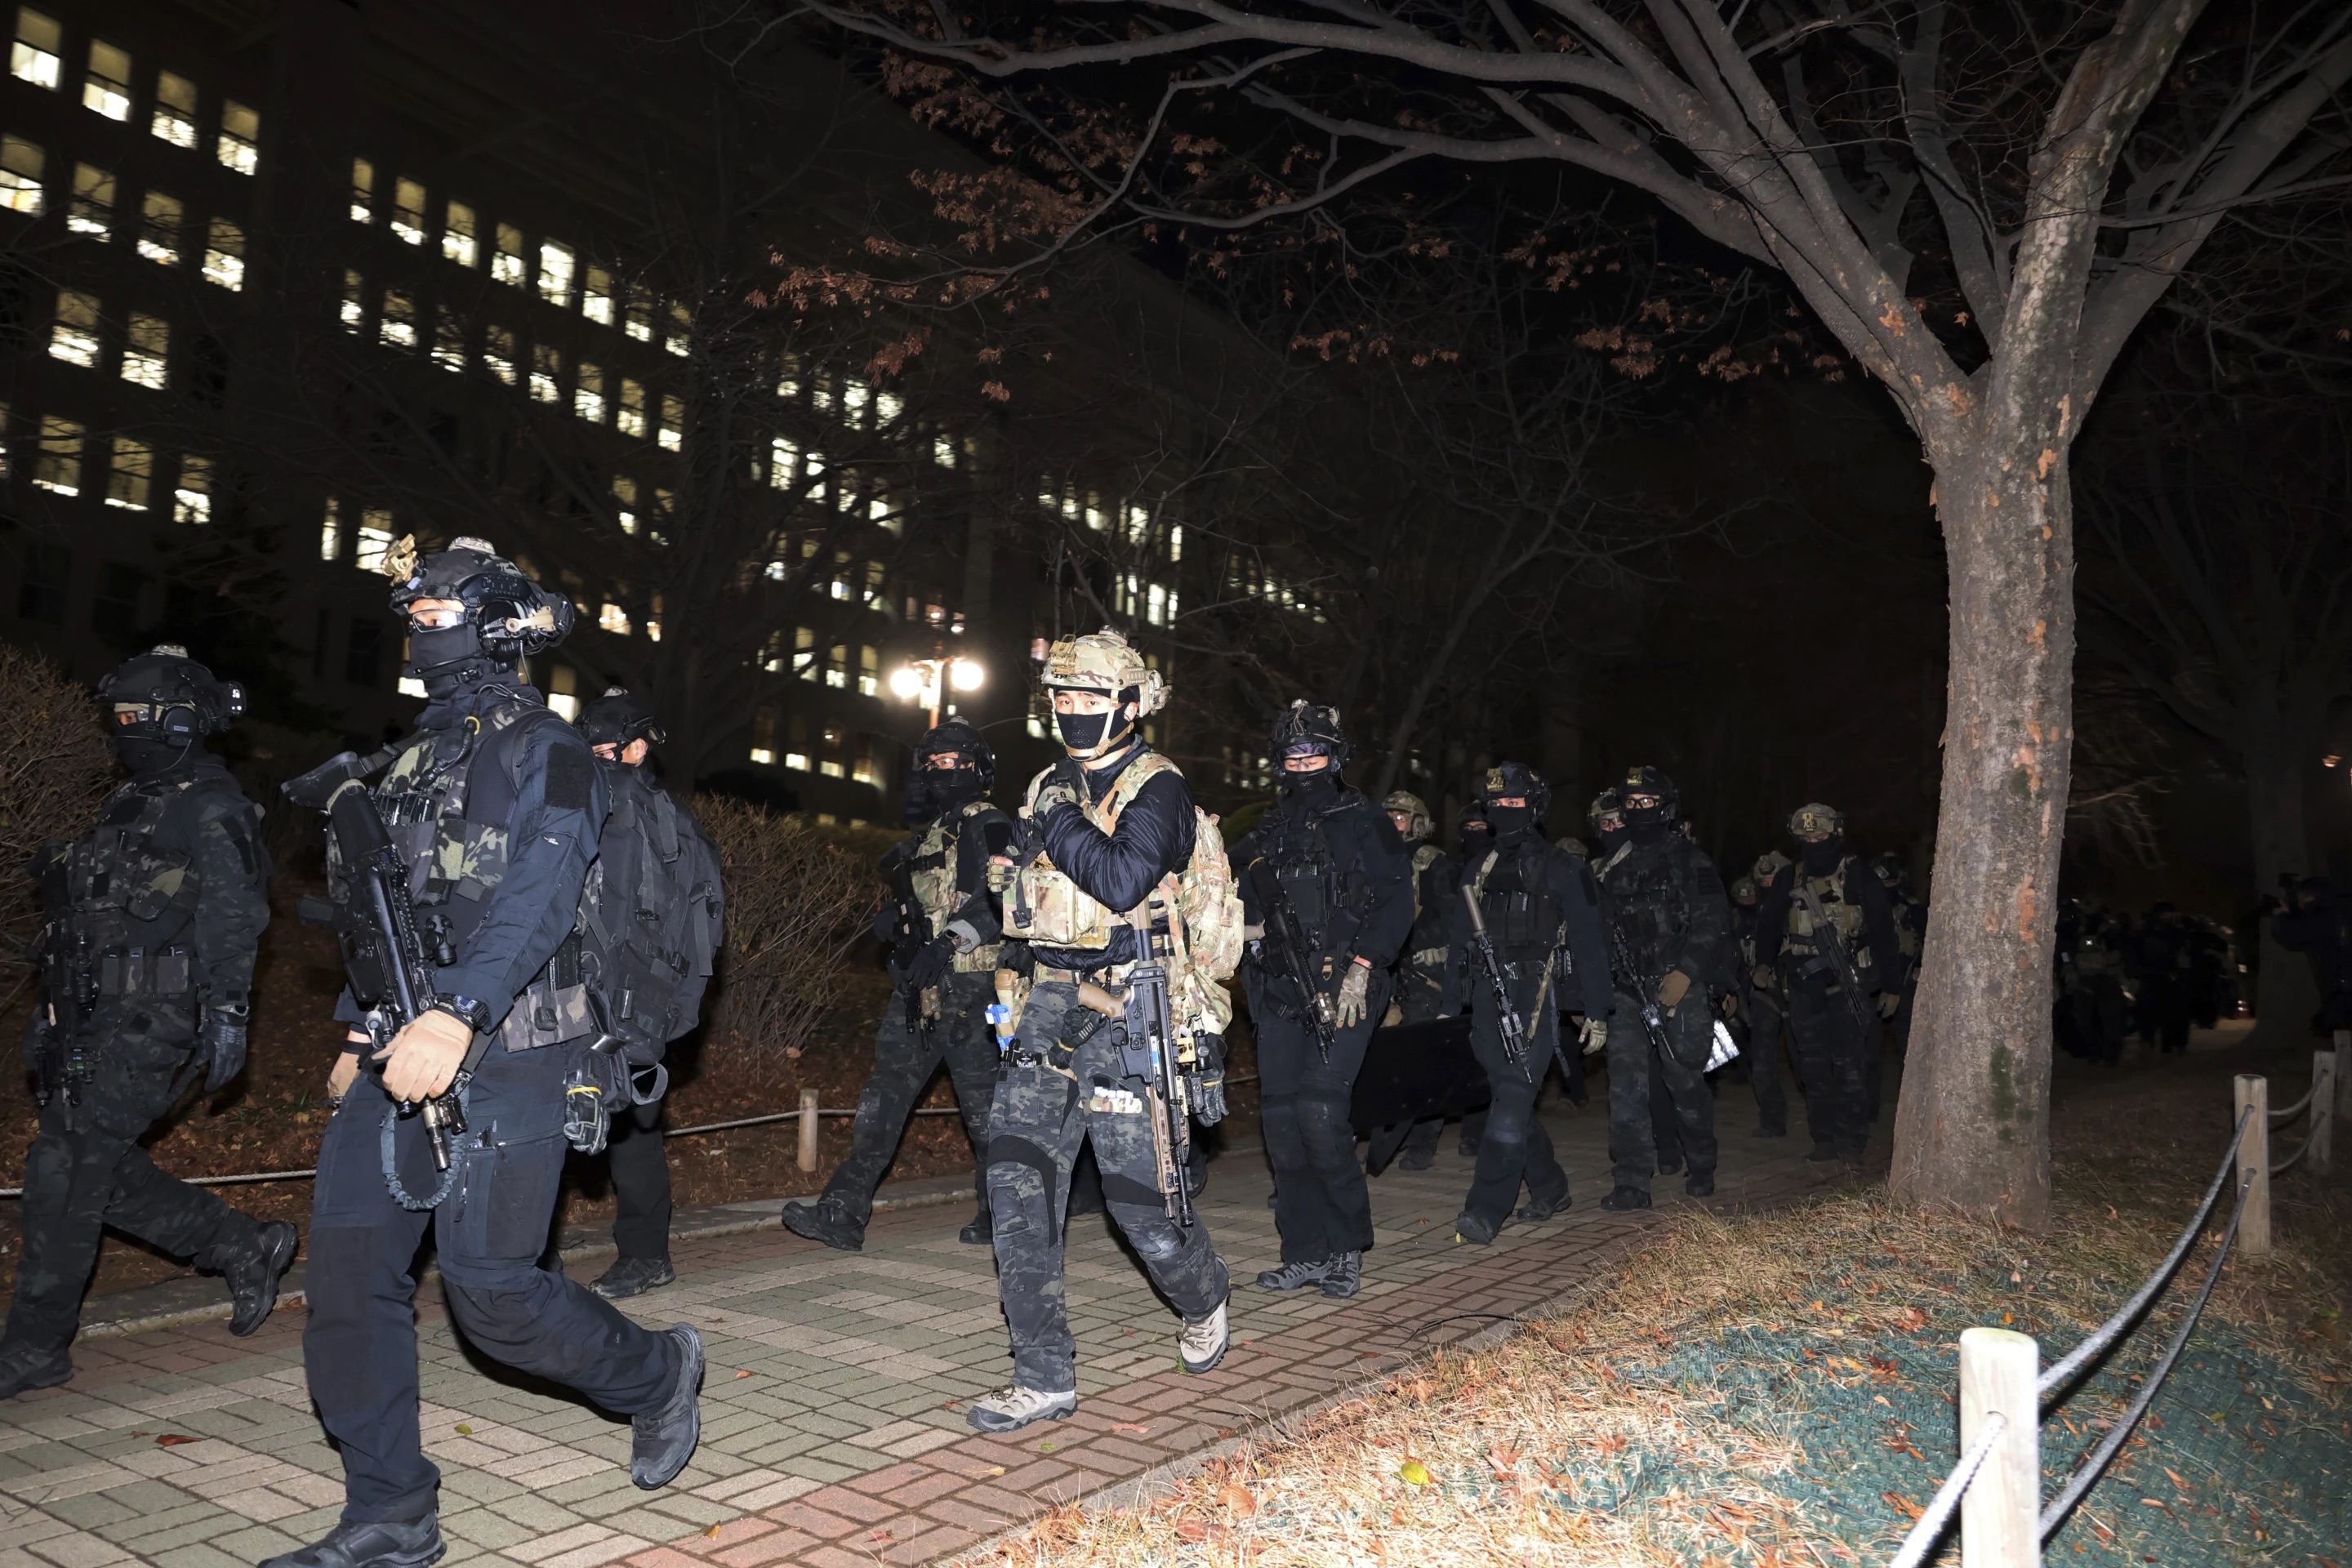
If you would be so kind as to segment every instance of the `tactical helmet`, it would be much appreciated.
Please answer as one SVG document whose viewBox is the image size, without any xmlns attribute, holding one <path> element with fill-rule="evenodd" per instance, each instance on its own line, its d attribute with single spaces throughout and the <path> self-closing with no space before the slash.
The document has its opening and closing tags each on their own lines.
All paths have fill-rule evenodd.
<svg viewBox="0 0 2352 1568">
<path fill-rule="evenodd" d="M 1601 825 L 1608 817 L 1616 816 L 1622 824 L 1622 815 L 1621 793 L 1612 786 L 1598 793 L 1588 808 L 1587 818 L 1589 827 L 1597 837 L 1604 831 Z"/>
<path fill-rule="evenodd" d="M 609 744 L 623 750 L 640 738 L 656 746 L 666 742 L 667 733 L 653 714 L 626 688 L 613 686 L 583 707 L 576 725 L 593 746 Z"/>
<path fill-rule="evenodd" d="M 1417 844 L 1427 840 L 1433 833 L 1433 818 L 1427 805 L 1418 796 L 1407 791 L 1400 790 L 1391 793 L 1381 802 L 1384 812 L 1409 816 L 1408 827 L 1402 836 L 1407 844 Z"/>
<path fill-rule="evenodd" d="M 1473 832 L 1491 832 L 1491 826 L 1486 818 L 1484 800 L 1474 799 L 1464 806 L 1457 819 L 1457 837 Z"/>
<path fill-rule="evenodd" d="M 1901 888 L 1906 879 L 1906 870 L 1899 856 L 1894 851 L 1888 850 L 1873 857 L 1870 862 L 1871 868 L 1884 885 L 1891 889 Z"/>
<path fill-rule="evenodd" d="M 1169 695 L 1163 679 L 1118 630 L 1107 627 L 1098 632 L 1057 640 L 1050 647 L 1041 684 L 1049 692 L 1061 689 L 1089 691 L 1109 698 L 1115 706 L 1097 738 L 1083 744 L 1072 744 L 1065 720 L 1072 715 L 1056 715 L 1066 752 L 1082 761 L 1103 755 L 1122 743 L 1142 718 L 1164 709 Z M 1136 704 L 1136 719 L 1128 721 L 1121 710 L 1127 703 Z"/>
<path fill-rule="evenodd" d="M 222 730 L 246 711 L 246 694 L 240 683 L 218 679 L 205 666 L 192 659 L 181 645 L 163 644 L 134 656 L 98 683 L 100 698 L 111 705 L 110 733 L 120 737 L 191 745 L 198 737 Z"/>
<path fill-rule="evenodd" d="M 1570 835 L 1562 837 L 1554 841 L 1556 847 L 1579 859 L 1590 859 L 1590 848 L 1581 838 Z"/>
<path fill-rule="evenodd" d="M 1517 796 L 1526 799 L 1532 821 L 1542 821 L 1550 800 L 1550 787 L 1535 771 L 1522 763 L 1506 762 L 1486 769 L 1481 784 L 1480 800 L 1490 808 L 1497 799 Z"/>
<path fill-rule="evenodd" d="M 1752 875 L 1759 883 L 1769 880 L 1792 864 L 1790 858 L 1778 850 L 1770 850 L 1759 856 L 1754 863 Z"/>
<path fill-rule="evenodd" d="M 1637 811 L 1628 805 L 1622 807 L 1625 820 L 1630 824 L 1636 821 L 1674 823 L 1680 816 L 1680 791 L 1670 777 L 1654 766 L 1639 765 L 1629 769 L 1618 792 L 1621 802 L 1630 802 L 1636 795 L 1655 796 L 1660 803 L 1656 807 Z"/>
<path fill-rule="evenodd" d="M 1761 896 L 1757 879 L 1752 876 L 1741 876 L 1734 880 L 1729 889 L 1729 897 L 1734 902 L 1745 904 L 1758 901 Z"/>
<path fill-rule="evenodd" d="M 1788 824 L 1789 832 L 1801 839 L 1811 837 L 1842 834 L 1844 820 L 1841 813 L 1826 804 L 1816 802 L 1801 806 L 1792 813 Z"/>
<path fill-rule="evenodd" d="M 482 654 L 510 664 L 562 643 L 573 627 L 574 611 L 569 597 L 539 585 L 486 540 L 460 535 L 447 549 L 419 557 L 414 534 L 398 541 L 385 554 L 383 571 L 393 581 L 391 606 L 404 616 L 419 599 L 448 599 L 464 604 Z"/>
<path fill-rule="evenodd" d="M 1273 722 L 1269 753 L 1277 771 L 1281 769 L 1286 756 L 1320 754 L 1328 758 L 1328 770 L 1336 775 L 1344 766 L 1351 752 L 1337 708 L 1313 705 L 1303 699 L 1295 700 Z"/>
<path fill-rule="evenodd" d="M 918 773 L 930 771 L 930 759 L 943 754 L 958 754 L 969 759 L 968 766 L 975 773 L 978 793 L 984 794 L 993 787 L 995 780 L 995 760 L 992 750 L 975 726 L 960 718 L 951 718 L 928 731 L 912 750 L 913 769 Z"/>
</svg>

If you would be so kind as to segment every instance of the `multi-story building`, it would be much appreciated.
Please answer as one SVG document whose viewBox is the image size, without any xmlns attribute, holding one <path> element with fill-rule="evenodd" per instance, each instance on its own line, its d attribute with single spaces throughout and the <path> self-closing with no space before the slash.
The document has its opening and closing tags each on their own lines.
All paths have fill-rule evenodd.
<svg viewBox="0 0 2352 1568">
<path fill-rule="evenodd" d="M 852 247 L 864 226 L 908 200 L 908 170 L 963 161 L 806 40 L 779 39 L 722 64 L 723 26 L 694 5 L 517 0 L 497 7 L 312 0 L 47 0 L 10 13 L 9 74 L 0 80 L 0 377 L 7 468 L 0 538 L 0 632 L 92 679 L 130 648 L 170 634 L 248 681 L 276 727 L 374 739 L 415 710 L 377 568 L 396 538 L 485 534 L 574 596 L 583 628 L 533 676 L 566 712 L 612 681 L 648 693 L 671 724 L 671 767 L 772 790 L 841 818 L 886 819 L 901 754 L 932 698 L 988 725 L 1012 777 L 1052 753 L 1029 679 L 1044 637 L 1101 610 L 1153 642 L 1182 612 L 1185 574 L 1214 574 L 1160 484 L 1181 410 L 1135 416 L 1135 379 L 1108 339 L 1063 345 L 1061 416 L 1031 419 L 958 384 L 964 360 L 882 352 L 905 325 L 796 317 L 770 292 L 789 266 Z M 1231 352 L 1240 342 L 1159 279 L 1128 268 L 1105 309 Z"/>
</svg>

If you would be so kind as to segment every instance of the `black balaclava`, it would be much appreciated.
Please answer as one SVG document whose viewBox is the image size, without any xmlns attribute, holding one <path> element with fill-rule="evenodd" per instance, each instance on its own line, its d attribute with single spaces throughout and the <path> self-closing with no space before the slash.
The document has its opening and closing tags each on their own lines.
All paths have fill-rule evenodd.
<svg viewBox="0 0 2352 1568">
<path fill-rule="evenodd" d="M 222 728 L 244 711 L 244 694 L 237 683 L 219 680 L 179 645 L 161 645 L 133 657 L 99 683 L 99 695 L 109 706 L 107 740 L 111 754 L 137 778 L 151 778 L 182 771 L 208 755 L 201 737 Z"/>
<path fill-rule="evenodd" d="M 1535 828 L 1535 818 L 1533 809 L 1528 805 L 1509 806 L 1489 804 L 1486 807 L 1486 816 L 1498 844 L 1513 844 L 1524 838 Z"/>
<path fill-rule="evenodd" d="M 1843 856 L 1843 842 L 1842 834 L 1832 834 L 1817 843 L 1801 841 L 1801 864 L 1807 876 L 1816 878 L 1828 876 L 1835 871 Z"/>
<path fill-rule="evenodd" d="M 165 741 L 129 735 L 110 735 L 109 745 L 114 756 L 136 777 L 145 778 L 171 773 L 208 753 L 199 742 L 192 737 L 183 741 Z"/>
<path fill-rule="evenodd" d="M 1277 772 L 1278 789 L 1285 800 L 1299 812 L 1325 810 L 1335 804 L 1340 785 L 1337 769 L 1331 761 L 1329 749 L 1301 743 L 1291 750 L 1290 755 L 1310 754 L 1325 756 L 1328 764 L 1321 769 L 1309 772 L 1295 772 L 1284 767 Z"/>
<path fill-rule="evenodd" d="M 1618 826 L 1612 828 L 1596 827 L 1595 831 L 1604 851 L 1603 858 L 1625 844 L 1631 836 L 1630 829 L 1625 826 L 1621 815 Z"/>
<path fill-rule="evenodd" d="M 1465 815 L 1460 823 L 1459 835 L 1465 859 L 1475 859 L 1483 856 L 1493 846 L 1494 835 L 1492 827 L 1481 806 Z"/>
</svg>

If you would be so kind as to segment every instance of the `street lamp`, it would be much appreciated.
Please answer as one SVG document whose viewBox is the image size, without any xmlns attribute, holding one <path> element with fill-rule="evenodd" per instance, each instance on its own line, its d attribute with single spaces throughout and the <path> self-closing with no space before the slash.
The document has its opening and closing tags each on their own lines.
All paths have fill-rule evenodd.
<svg viewBox="0 0 2352 1568">
<path fill-rule="evenodd" d="M 966 693 L 980 689 L 985 682 L 984 668 L 976 659 L 960 655 L 914 659 L 892 672 L 888 679 L 889 690 L 901 700 L 917 703 L 928 710 L 929 727 L 936 728 L 940 721 L 945 689 Z"/>
</svg>

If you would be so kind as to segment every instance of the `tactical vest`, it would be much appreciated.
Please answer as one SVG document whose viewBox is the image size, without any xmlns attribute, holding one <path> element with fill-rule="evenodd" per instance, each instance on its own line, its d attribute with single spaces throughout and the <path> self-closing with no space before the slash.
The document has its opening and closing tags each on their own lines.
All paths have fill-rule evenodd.
<svg viewBox="0 0 2352 1568">
<path fill-rule="evenodd" d="M 97 827 L 82 839 L 45 844 L 37 869 L 52 880 L 61 875 L 64 910 L 50 911 L 42 951 L 53 999 L 73 994 L 87 1006 L 100 998 L 187 999 L 195 987 L 192 952 L 184 938 L 196 915 L 202 893 L 201 875 L 188 855 L 155 842 L 166 816 L 199 781 L 191 779 L 166 784 L 125 785 L 108 800 Z M 258 809 L 243 803 L 257 824 Z"/>
<path fill-rule="evenodd" d="M 604 1026 L 643 1052 L 656 1052 L 698 1022 L 686 1012 L 692 980 L 709 977 L 722 932 L 723 891 L 718 853 L 690 815 L 633 765 L 606 763 L 614 805 L 601 833 L 598 853 L 582 887 L 583 979 L 603 1002 Z"/>
<path fill-rule="evenodd" d="M 515 774 L 525 740 L 536 726 L 563 721 L 542 706 L 517 700 L 505 701 L 449 729 L 424 732 L 409 739 L 373 791 L 395 851 L 407 870 L 409 897 L 436 964 L 453 964 L 482 921 L 489 895 L 503 880 L 512 856 L 507 831 L 520 783 Z M 497 1037 L 509 1052 L 556 1044 L 587 1035 L 593 1024 L 581 967 L 582 927 L 575 927 L 496 1029 Z M 329 836 L 331 895 L 341 902 L 348 895 Z"/>
<path fill-rule="evenodd" d="M 984 799 L 974 799 L 935 819 L 918 838 L 915 854 L 907 862 L 913 891 L 935 933 L 943 932 L 958 910 L 957 878 L 960 837 L 974 818 L 998 810 Z M 950 968 L 957 973 L 989 973 L 996 969 L 1003 943 L 988 943 L 953 956 Z"/>
<path fill-rule="evenodd" d="M 1873 954 L 1864 943 L 1865 920 L 1861 907 L 1846 899 L 1846 879 L 1853 859 L 1849 856 L 1826 878 L 1807 877 L 1800 865 L 1789 870 L 1794 880 L 1781 951 L 1786 971 L 1801 973 L 1822 973 L 1835 962 L 1801 894 L 1809 890 L 1821 903 L 1822 911 L 1835 930 L 1858 979 L 1867 980 Z M 1832 984 L 1843 984 L 1833 973 Z"/>
<path fill-rule="evenodd" d="M 1194 1032 L 1223 1034 L 1231 1020 L 1231 1001 L 1224 985 L 1238 963 L 1243 946 L 1244 914 L 1216 819 L 1195 805 L 1195 841 L 1188 866 L 1163 878 L 1147 901 L 1163 912 L 1167 922 L 1171 996 L 1182 1053 L 1189 1053 Z M 1109 910 L 1076 886 L 1042 852 L 1017 870 L 1004 899 L 1003 925 L 1006 937 L 1045 947 L 1091 952 L 1105 951 L 1126 914 Z M 1114 834 L 1118 817 L 1152 777 L 1181 771 L 1160 753 L 1150 751 L 1128 765 L 1105 798 L 1079 805 L 1087 820 L 1105 835 Z M 1036 774 L 1024 797 L 1023 814 L 1034 816 L 1035 798 L 1053 771 Z M 1114 984 L 1123 980 L 1128 966 L 1120 965 L 1108 977 Z"/>
<path fill-rule="evenodd" d="M 1612 900 L 1616 924 L 1622 931 L 1633 960 L 1645 970 L 1655 968 L 1662 952 L 1690 925 L 1692 912 L 1676 860 L 1676 848 L 1672 837 L 1653 847 L 1624 846 L 1604 863 L 1602 880 Z"/>
<path fill-rule="evenodd" d="M 1302 821 L 1277 805 L 1259 828 L 1260 858 L 1293 914 L 1310 950 L 1308 957 L 1323 955 L 1336 914 L 1352 914 L 1360 922 L 1373 906 L 1371 884 L 1360 863 L 1341 867 L 1331 850 L 1324 819 L 1365 798 L 1349 790 L 1330 807 Z"/>
<path fill-rule="evenodd" d="M 1470 883 L 1498 960 L 1529 973 L 1556 951 L 1564 952 L 1564 909 L 1557 894 L 1542 884 L 1546 855 L 1529 850 L 1506 858 L 1500 848 L 1490 850 Z"/>
</svg>

